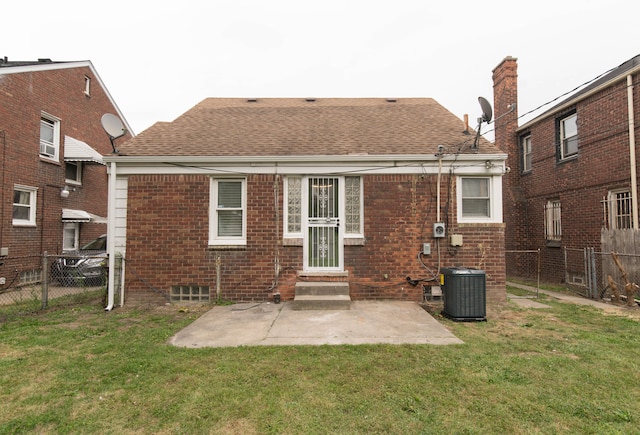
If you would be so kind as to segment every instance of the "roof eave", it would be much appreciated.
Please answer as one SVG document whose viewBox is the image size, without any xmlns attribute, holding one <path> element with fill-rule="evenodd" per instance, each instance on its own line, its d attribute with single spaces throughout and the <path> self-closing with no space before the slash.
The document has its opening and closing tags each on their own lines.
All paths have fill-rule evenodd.
<svg viewBox="0 0 640 435">
<path fill-rule="evenodd" d="M 221 164 L 239 164 L 243 165 L 252 164 L 256 165 L 267 164 L 330 163 L 387 162 L 401 161 L 410 162 L 438 161 L 439 156 L 432 154 L 404 154 L 382 155 L 357 154 L 349 155 L 267 156 L 123 156 L 115 154 L 102 157 L 105 163 L 113 162 L 132 165 L 141 164 L 173 163 L 190 164 L 206 164 L 210 163 Z M 479 153 L 465 153 L 457 155 L 453 154 L 441 156 L 443 160 L 485 161 L 489 157 L 493 160 L 507 160 L 507 153 Z"/>
<path fill-rule="evenodd" d="M 574 98 L 570 97 L 565 102 L 558 106 L 532 119 L 516 129 L 516 132 L 524 131 L 540 121 L 556 114 L 597 93 L 619 81 L 625 80 L 627 76 L 635 74 L 640 71 L 640 65 L 628 70 L 621 74 L 605 82 L 591 90 Z"/>
</svg>

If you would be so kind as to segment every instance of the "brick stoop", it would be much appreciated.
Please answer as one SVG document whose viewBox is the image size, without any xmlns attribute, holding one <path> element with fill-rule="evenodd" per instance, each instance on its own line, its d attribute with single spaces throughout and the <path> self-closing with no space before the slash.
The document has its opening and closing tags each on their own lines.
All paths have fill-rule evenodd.
<svg viewBox="0 0 640 435">
<path fill-rule="evenodd" d="M 350 310 L 351 306 L 351 300 L 349 292 L 349 284 L 345 282 L 297 282 L 295 286 L 295 297 L 292 306 L 292 310 Z"/>
</svg>

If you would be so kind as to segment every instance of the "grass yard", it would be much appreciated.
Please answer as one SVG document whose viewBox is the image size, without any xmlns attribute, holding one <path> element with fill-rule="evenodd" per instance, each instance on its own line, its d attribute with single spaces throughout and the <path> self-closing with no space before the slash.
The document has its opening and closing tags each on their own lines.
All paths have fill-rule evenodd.
<svg viewBox="0 0 640 435">
<path fill-rule="evenodd" d="M 595 309 L 547 300 L 550 310 L 520 309 L 510 304 L 497 311 L 489 310 L 487 322 L 459 323 L 435 316 L 466 343 L 460 346 L 396 345 L 261 347 L 202 349 L 173 348 L 165 340 L 203 313 L 204 308 L 187 310 L 171 307 L 114 310 L 110 314 L 90 305 L 74 309 L 54 310 L 0 324 L 0 433 L 225 433 L 251 434 L 274 433 L 377 433 L 508 434 L 553 433 L 640 434 L 640 322 L 637 317 L 606 314 Z"/>
</svg>

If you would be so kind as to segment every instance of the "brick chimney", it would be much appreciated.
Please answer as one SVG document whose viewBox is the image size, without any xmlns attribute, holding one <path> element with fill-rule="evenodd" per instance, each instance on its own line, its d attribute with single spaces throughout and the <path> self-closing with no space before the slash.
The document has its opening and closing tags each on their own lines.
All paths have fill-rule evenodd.
<svg viewBox="0 0 640 435">
<path fill-rule="evenodd" d="M 501 150 L 509 154 L 509 160 L 514 159 L 516 161 L 508 161 L 508 163 L 514 171 L 518 167 L 517 156 L 517 143 L 513 144 L 517 126 L 517 59 L 508 55 L 493 71 L 494 106 L 495 132 L 495 143 Z M 516 149 L 510 149 L 515 144 Z"/>
<path fill-rule="evenodd" d="M 496 146 L 508 155 L 506 165 L 512 170 L 503 177 L 503 215 L 506 226 L 505 231 L 505 248 L 513 250 L 527 248 L 519 246 L 522 231 L 526 231 L 526 203 L 520 187 L 520 156 L 518 138 L 516 132 L 518 127 L 517 84 L 517 59 L 507 55 L 493 71 L 494 109 L 494 134 Z"/>
</svg>

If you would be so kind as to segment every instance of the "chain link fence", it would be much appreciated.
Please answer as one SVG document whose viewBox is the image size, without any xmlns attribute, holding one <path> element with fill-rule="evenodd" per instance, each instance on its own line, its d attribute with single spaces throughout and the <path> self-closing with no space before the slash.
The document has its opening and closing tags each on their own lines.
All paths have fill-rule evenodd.
<svg viewBox="0 0 640 435">
<path fill-rule="evenodd" d="M 615 299 L 619 302 L 626 302 L 628 297 L 635 298 L 640 297 L 640 255 L 634 254 L 610 253 L 600 252 L 593 248 L 563 248 L 561 262 L 558 255 L 552 260 L 544 258 L 544 251 L 536 250 L 506 251 L 506 269 L 507 279 L 526 283 L 540 290 L 540 282 L 557 283 L 556 277 L 563 277 L 562 284 L 568 289 L 581 296 L 591 299 Z M 553 271 L 541 269 L 541 264 L 551 264 Z M 635 290 L 628 296 L 625 289 Z"/>
<path fill-rule="evenodd" d="M 640 296 L 639 288 L 640 282 L 640 255 L 606 252 L 600 252 L 593 248 L 575 249 L 565 248 L 565 262 L 566 284 L 572 289 L 588 299 L 616 299 L 620 301 L 625 301 L 629 298 L 636 298 Z M 579 267 L 582 262 L 582 268 Z"/>
<path fill-rule="evenodd" d="M 94 303 L 100 306 L 106 306 L 108 268 L 108 258 L 104 255 L 89 256 L 57 255 L 49 255 L 45 254 L 41 256 L 7 257 L 0 259 L 0 323 L 8 318 L 32 313 L 52 307 L 67 307 L 81 304 Z M 122 259 L 116 256 L 116 273 L 120 272 L 122 265 Z"/>
<path fill-rule="evenodd" d="M 507 279 L 516 280 L 527 284 L 535 288 L 537 296 L 540 286 L 540 249 L 535 250 L 509 250 L 505 251 L 506 263 L 506 269 Z"/>
</svg>

